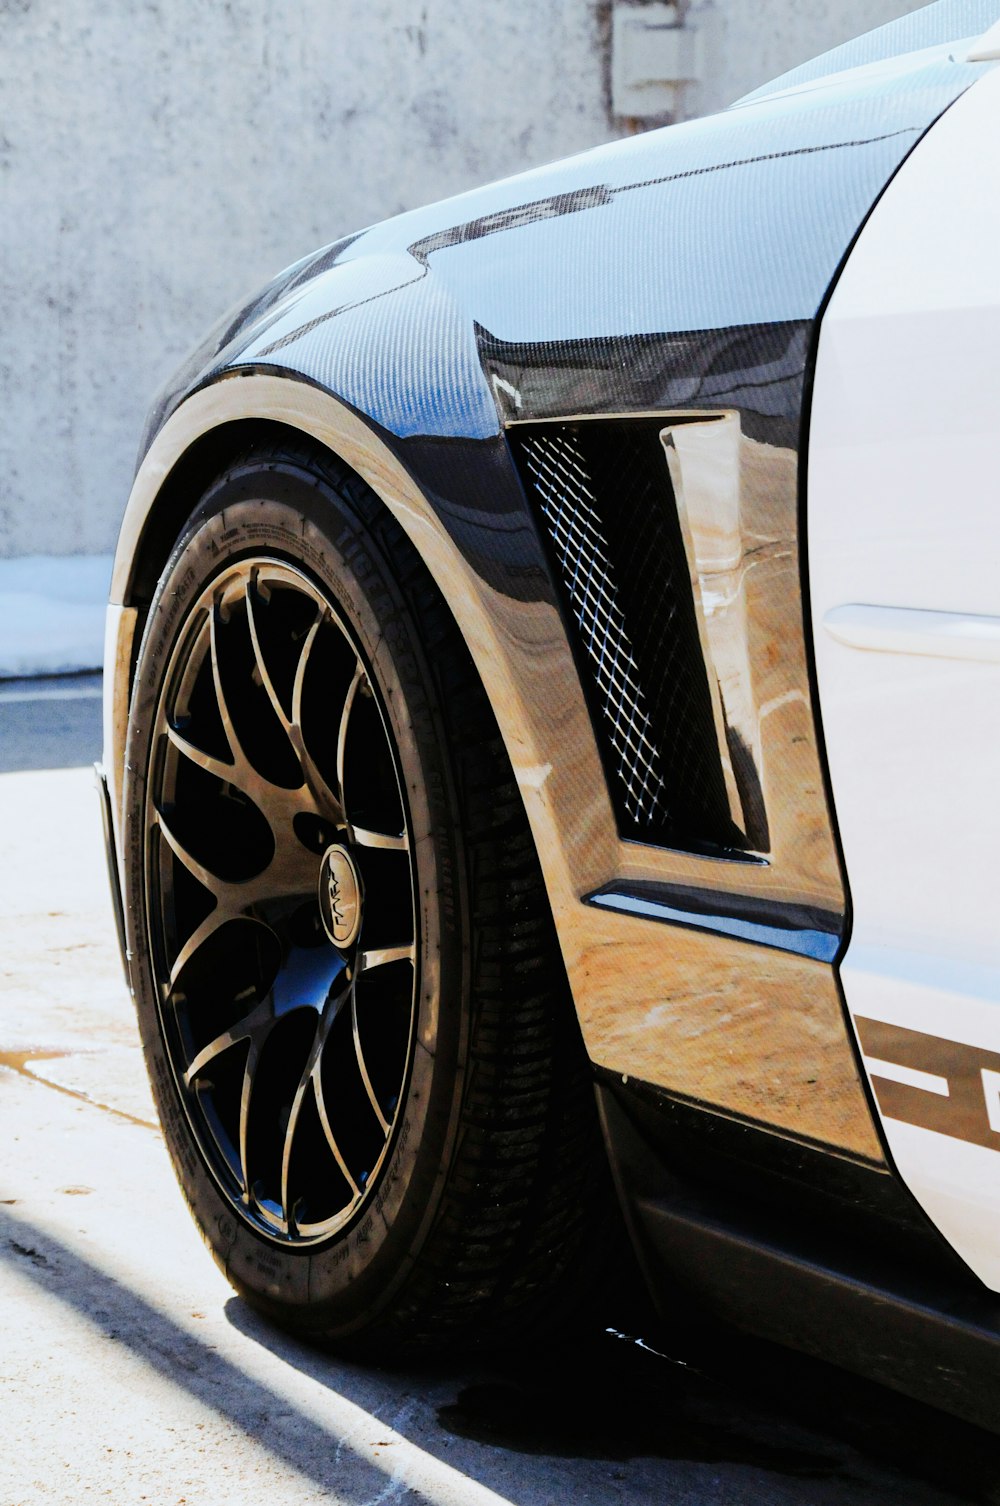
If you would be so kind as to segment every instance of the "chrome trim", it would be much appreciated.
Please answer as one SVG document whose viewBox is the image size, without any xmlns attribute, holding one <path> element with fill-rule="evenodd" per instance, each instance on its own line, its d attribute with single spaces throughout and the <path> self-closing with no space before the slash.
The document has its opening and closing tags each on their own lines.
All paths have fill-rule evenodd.
<svg viewBox="0 0 1000 1506">
<path fill-rule="evenodd" d="M 742 432 L 739 412 L 725 411 L 666 426 L 660 434 L 671 475 L 701 631 L 706 666 L 715 704 L 720 749 L 735 822 L 745 832 L 750 851 L 790 850 L 795 842 L 774 829 L 782 814 L 782 798 L 766 798 L 767 765 L 785 757 L 764 723 L 779 702 L 799 701 L 808 712 L 809 694 L 800 611 L 794 454 L 757 443 Z M 775 662 L 782 668 L 782 693 L 776 700 L 765 687 Z M 784 613 L 783 633 L 774 631 Z"/>
<path fill-rule="evenodd" d="M 734 707 L 723 703 L 723 679 L 731 702 L 745 700 L 749 680 L 745 631 L 730 631 L 733 602 L 728 579 L 712 580 L 724 567 L 728 574 L 740 564 L 742 553 L 739 536 L 739 414 L 730 412 L 664 428 L 660 436 L 668 465 L 687 562 L 731 817 L 736 828 L 748 836 L 748 820 L 737 784 L 727 736 L 727 708 L 731 717 Z"/>
</svg>

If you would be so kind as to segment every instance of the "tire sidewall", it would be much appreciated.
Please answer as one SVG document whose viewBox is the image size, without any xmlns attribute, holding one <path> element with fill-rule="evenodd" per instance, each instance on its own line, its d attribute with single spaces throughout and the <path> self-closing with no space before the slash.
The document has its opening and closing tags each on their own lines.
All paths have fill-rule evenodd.
<svg viewBox="0 0 1000 1506">
<path fill-rule="evenodd" d="M 398 1291 L 433 1225 L 459 1118 L 468 1034 L 468 926 L 464 908 L 458 802 L 447 757 L 432 664 L 423 650 L 416 612 L 365 518 L 351 499 L 302 469 L 271 462 L 236 466 L 209 489 L 167 564 L 149 610 L 133 681 L 123 794 L 126 926 L 130 971 L 146 1062 L 163 1130 L 180 1184 L 207 1243 L 237 1289 L 287 1322 L 305 1321 L 335 1337 L 368 1327 Z M 146 786 L 152 753 L 152 734 L 167 668 L 192 606 L 210 581 L 237 560 L 255 555 L 280 559 L 303 570 L 333 603 L 361 647 L 393 738 L 406 797 L 415 871 L 419 956 L 415 1027 L 404 1107 L 371 1194 L 347 1226 L 322 1245 L 294 1249 L 271 1240 L 244 1221 L 215 1178 L 193 1132 L 164 1044 L 148 929 L 146 862 Z"/>
</svg>

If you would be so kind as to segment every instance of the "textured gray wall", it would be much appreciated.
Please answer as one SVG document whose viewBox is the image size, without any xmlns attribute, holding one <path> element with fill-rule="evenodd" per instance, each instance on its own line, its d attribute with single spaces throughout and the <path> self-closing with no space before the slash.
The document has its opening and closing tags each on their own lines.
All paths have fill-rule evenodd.
<svg viewBox="0 0 1000 1506">
<path fill-rule="evenodd" d="M 153 392 L 208 323 L 254 286 L 313 247 L 394 212 L 604 141 L 626 127 L 610 118 L 607 97 L 609 0 L 366 0 L 301 0 L 293 6 L 270 0 L 0 0 L 0 555 L 101 552 L 111 549 L 126 496 L 141 420 Z M 715 0 L 720 25 L 712 77 L 691 100 L 691 109 L 715 108 L 768 77 L 916 5 L 906 0 Z"/>
<path fill-rule="evenodd" d="M 900 16 L 921 8 L 927 0 L 701 0 L 700 10 L 714 22 L 710 55 L 710 75 L 691 97 L 692 113 L 704 114 L 719 109 L 767 81 L 825 51 Z M 688 8 L 693 13 L 697 3 L 691 3 Z"/>
</svg>

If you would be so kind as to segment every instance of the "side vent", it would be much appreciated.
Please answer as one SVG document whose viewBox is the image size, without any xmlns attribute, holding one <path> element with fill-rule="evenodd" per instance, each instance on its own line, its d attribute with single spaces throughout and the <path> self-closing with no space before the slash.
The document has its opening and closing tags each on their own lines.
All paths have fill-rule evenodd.
<svg viewBox="0 0 1000 1506">
<path fill-rule="evenodd" d="M 746 846 L 732 818 L 714 712 L 679 521 L 660 435 L 663 420 L 595 420 L 514 426 L 507 432 L 524 485 L 551 547 L 568 614 L 576 624 L 578 660 L 589 696 L 622 836 L 697 850 Z"/>
</svg>

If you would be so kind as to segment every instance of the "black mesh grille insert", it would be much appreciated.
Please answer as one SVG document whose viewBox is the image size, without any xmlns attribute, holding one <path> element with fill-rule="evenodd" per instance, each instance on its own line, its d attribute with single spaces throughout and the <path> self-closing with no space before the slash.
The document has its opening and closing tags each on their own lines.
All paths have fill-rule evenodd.
<svg viewBox="0 0 1000 1506">
<path fill-rule="evenodd" d="M 744 840 L 732 822 L 687 565 L 658 420 L 596 421 L 517 427 L 508 432 L 526 489 L 537 505 L 564 590 L 566 606 L 578 629 L 577 649 L 589 691 L 622 835 L 696 848 L 742 845 Z"/>
</svg>

